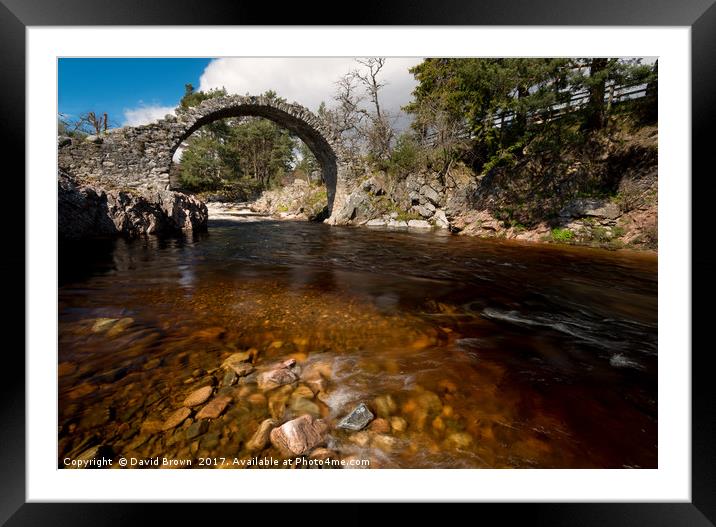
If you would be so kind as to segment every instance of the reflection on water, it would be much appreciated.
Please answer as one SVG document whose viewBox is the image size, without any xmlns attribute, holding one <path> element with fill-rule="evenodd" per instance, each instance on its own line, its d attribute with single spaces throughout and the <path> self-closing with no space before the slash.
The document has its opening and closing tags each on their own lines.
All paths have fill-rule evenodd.
<svg viewBox="0 0 716 527">
<path fill-rule="evenodd" d="M 262 221 L 214 223 L 209 233 L 181 240 L 151 238 L 130 242 L 123 240 L 61 248 L 59 306 L 59 460 L 99 444 L 109 446 L 115 455 L 185 457 L 219 456 L 251 458 L 247 442 L 267 416 L 283 421 L 307 412 L 323 418 L 331 425 L 328 447 L 340 455 L 370 458 L 374 467 L 657 467 L 657 262 L 655 256 L 463 238 L 441 234 L 330 227 L 319 224 Z M 232 386 L 224 384 L 222 363 L 230 354 L 252 349 L 255 367 L 294 357 L 303 372 L 317 372 L 322 384 L 262 392 L 249 376 Z M 170 432 L 157 429 L 194 389 L 209 384 L 232 400 L 222 415 L 197 428 L 190 420 Z M 365 432 L 336 430 L 336 422 L 362 400 L 380 418 Z M 269 443 L 262 454 L 279 456 Z"/>
</svg>

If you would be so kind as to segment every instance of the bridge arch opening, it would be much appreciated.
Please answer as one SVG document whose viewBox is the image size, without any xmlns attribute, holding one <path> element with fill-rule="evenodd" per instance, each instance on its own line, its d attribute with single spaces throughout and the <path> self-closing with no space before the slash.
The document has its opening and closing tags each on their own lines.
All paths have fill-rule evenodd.
<svg viewBox="0 0 716 527">
<path fill-rule="evenodd" d="M 328 214 L 332 214 L 336 193 L 338 170 L 337 154 L 334 147 L 321 129 L 318 118 L 302 107 L 272 100 L 267 100 L 263 97 L 244 97 L 237 101 L 234 97 L 209 99 L 199 105 L 179 113 L 177 123 L 184 125 L 177 127 L 171 141 L 167 174 L 171 168 L 172 160 L 178 148 L 195 132 L 201 128 L 216 121 L 229 118 L 258 117 L 266 119 L 285 129 L 303 141 L 314 156 L 319 165 L 322 179 L 326 187 L 328 206 Z"/>
</svg>

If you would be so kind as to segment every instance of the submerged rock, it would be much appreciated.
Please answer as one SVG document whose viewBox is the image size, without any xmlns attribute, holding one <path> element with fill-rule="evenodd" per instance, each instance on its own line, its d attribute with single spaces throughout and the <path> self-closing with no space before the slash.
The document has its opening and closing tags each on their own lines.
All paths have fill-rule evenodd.
<svg viewBox="0 0 716 527">
<path fill-rule="evenodd" d="M 187 418 L 191 415 L 191 409 L 184 407 L 179 409 L 173 413 L 166 419 L 162 425 L 161 430 L 166 431 L 174 428 L 183 422 Z"/>
<path fill-rule="evenodd" d="M 391 430 L 391 426 L 390 422 L 386 419 L 382 418 L 378 418 L 370 423 L 369 429 L 374 432 L 379 433 L 389 433 Z"/>
<path fill-rule="evenodd" d="M 304 415 L 288 422 L 279 427 L 272 430 L 270 434 L 270 441 L 283 455 L 292 456 L 302 455 L 308 452 L 315 447 L 320 445 L 325 441 L 328 429 L 328 427 L 324 422 L 309 415 Z"/>
<path fill-rule="evenodd" d="M 187 428 L 185 436 L 188 440 L 192 439 L 202 434 L 206 433 L 208 426 L 208 422 L 205 420 L 200 420 L 193 423 Z"/>
<path fill-rule="evenodd" d="M 232 399 L 231 397 L 222 395 L 216 397 L 205 406 L 197 413 L 196 420 L 208 418 L 217 418 L 226 408 Z"/>
<path fill-rule="evenodd" d="M 247 441 L 246 448 L 250 451 L 259 451 L 264 449 L 269 439 L 270 433 L 277 423 L 274 419 L 266 419 L 261 423 L 248 442 Z"/>
<path fill-rule="evenodd" d="M 251 358 L 251 354 L 249 351 L 235 353 L 228 357 L 222 364 L 222 368 L 223 368 L 234 373 L 239 377 L 245 376 L 251 373 L 254 369 L 250 362 Z"/>
<path fill-rule="evenodd" d="M 309 456 L 309 459 L 314 460 L 320 460 L 324 461 L 329 459 L 338 460 L 340 459 L 340 456 L 334 451 L 327 448 L 319 447 L 312 451 Z"/>
<path fill-rule="evenodd" d="M 297 398 L 292 398 L 291 409 L 296 415 L 307 414 L 311 415 L 315 417 L 320 417 L 320 408 L 315 403 L 308 399 L 301 397 Z"/>
<path fill-rule="evenodd" d="M 390 419 L 390 423 L 391 427 L 394 432 L 402 432 L 406 430 L 407 426 L 407 421 L 401 417 L 395 416 Z"/>
<path fill-rule="evenodd" d="M 361 403 L 356 407 L 338 423 L 337 428 L 355 431 L 361 430 L 367 426 L 374 418 L 374 416 L 367 406 L 363 403 Z"/>
<path fill-rule="evenodd" d="M 183 406 L 188 407 L 197 406 L 207 401 L 211 395 L 213 390 L 212 386 L 206 386 L 192 392 L 184 401 Z"/>
<path fill-rule="evenodd" d="M 291 359 L 272 369 L 263 372 L 258 375 L 257 380 L 259 389 L 266 391 L 285 385 L 294 383 L 298 380 L 298 376 L 292 369 L 295 365 L 295 360 Z"/>
</svg>

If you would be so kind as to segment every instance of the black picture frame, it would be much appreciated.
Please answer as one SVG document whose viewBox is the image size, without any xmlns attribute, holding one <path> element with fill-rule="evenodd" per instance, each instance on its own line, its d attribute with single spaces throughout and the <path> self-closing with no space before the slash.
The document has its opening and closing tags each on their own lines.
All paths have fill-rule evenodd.
<svg viewBox="0 0 716 527">
<path fill-rule="evenodd" d="M 479 506 L 499 515 L 501 521 L 522 521 L 535 525 L 650 525 L 716 525 L 716 416 L 713 407 L 716 396 L 710 365 L 711 346 L 697 344 L 708 343 L 706 332 L 713 309 L 703 308 L 714 295 L 714 261 L 694 242 L 709 239 L 713 176 L 707 172 L 716 136 L 716 0 L 603 0 L 599 2 L 584 0 L 484 0 L 480 2 L 398 0 L 389 2 L 363 2 L 348 23 L 352 25 L 484 25 L 685 26 L 691 27 L 692 77 L 692 283 L 699 285 L 692 292 L 692 350 L 681 350 L 687 355 L 691 352 L 692 376 L 692 499 L 691 503 L 487 504 Z M 25 30 L 27 26 L 128 25 L 176 25 L 315 24 L 340 25 L 348 21 L 335 10 L 317 3 L 288 5 L 278 9 L 270 3 L 251 2 L 167 0 L 64 0 L 0 0 L 0 69 L 3 73 L 0 121 L 3 157 L 6 162 L 4 187 L 13 223 L 5 232 L 5 241 L 12 250 L 0 259 L 0 264 L 10 295 L 4 322 L 6 336 L 17 339 L 16 345 L 5 345 L 2 377 L 0 383 L 0 421 L 3 430 L 0 445 L 0 523 L 8 525 L 123 525 L 146 517 L 146 506 L 117 503 L 109 504 L 25 503 L 25 472 L 25 442 L 25 361 L 19 350 L 24 349 L 25 295 L 25 198 L 24 160 L 25 142 Z M 162 509 L 163 522 L 185 519 L 197 511 L 181 503 Z M 344 517 L 358 519 L 358 505 L 345 505 Z M 330 21 L 317 12 L 334 13 Z M 212 505 L 219 517 L 224 506 Z"/>
</svg>

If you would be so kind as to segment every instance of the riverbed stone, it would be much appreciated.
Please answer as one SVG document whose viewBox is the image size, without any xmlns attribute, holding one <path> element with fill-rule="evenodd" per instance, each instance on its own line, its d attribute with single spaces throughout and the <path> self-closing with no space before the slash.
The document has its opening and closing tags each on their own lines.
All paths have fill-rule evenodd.
<svg viewBox="0 0 716 527">
<path fill-rule="evenodd" d="M 292 398 L 291 409 L 296 415 L 307 414 L 317 417 L 321 416 L 320 415 L 320 410 L 318 406 L 313 402 L 308 399 L 301 397 L 296 398 Z"/>
<path fill-rule="evenodd" d="M 390 423 L 387 419 L 383 418 L 377 418 L 370 423 L 369 427 L 370 431 L 378 433 L 388 433 L 391 431 L 391 427 Z"/>
<path fill-rule="evenodd" d="M 458 448 L 467 448 L 471 445 L 473 441 L 473 437 L 469 433 L 465 432 L 454 432 L 456 433 L 449 434 L 447 438 L 447 442 L 452 445 Z"/>
<path fill-rule="evenodd" d="M 390 418 L 390 424 L 393 431 L 398 433 L 406 431 L 407 426 L 407 421 L 401 417 L 395 416 Z"/>
<path fill-rule="evenodd" d="M 206 386 L 194 391 L 186 397 L 184 401 L 183 406 L 187 407 L 191 407 L 200 405 L 207 401 L 211 395 L 213 391 L 212 386 Z"/>
<path fill-rule="evenodd" d="M 202 434 L 206 433 L 208 426 L 208 421 L 204 420 L 198 420 L 189 426 L 186 431 L 186 439 L 190 440 Z"/>
<path fill-rule="evenodd" d="M 230 387 L 234 385 L 238 380 L 238 376 L 232 369 L 228 369 L 230 370 L 226 371 L 222 379 L 221 384 L 222 387 Z"/>
<path fill-rule="evenodd" d="M 71 390 L 68 394 L 70 399 L 82 399 L 89 395 L 93 393 L 97 390 L 97 386 L 91 383 L 82 383 L 76 387 Z"/>
<path fill-rule="evenodd" d="M 272 430 L 270 434 L 270 441 L 283 455 L 292 456 L 302 455 L 308 452 L 312 449 L 322 444 L 326 439 L 328 427 L 324 422 L 309 415 L 304 415 L 285 423 L 279 427 Z"/>
<path fill-rule="evenodd" d="M 371 439 L 371 435 L 366 431 L 360 431 L 353 434 L 349 437 L 349 441 L 361 447 L 365 447 L 369 444 Z"/>
<path fill-rule="evenodd" d="M 371 440 L 371 446 L 387 452 L 391 452 L 395 450 L 399 442 L 396 438 L 390 435 L 384 434 L 375 434 Z"/>
<path fill-rule="evenodd" d="M 274 419 L 282 419 L 291 391 L 291 386 L 285 385 L 271 392 L 268 397 L 268 402 L 269 412 Z"/>
<path fill-rule="evenodd" d="M 162 430 L 165 431 L 175 428 L 191 415 L 191 409 L 184 407 L 179 409 L 174 412 L 163 422 L 162 426 Z"/>
<path fill-rule="evenodd" d="M 291 395 L 291 398 L 302 398 L 311 399 L 314 397 L 314 393 L 308 386 L 304 385 L 299 385 L 293 392 Z"/>
<path fill-rule="evenodd" d="M 379 396 L 374 399 L 374 405 L 376 409 L 377 413 L 379 417 L 387 418 L 397 410 L 397 406 L 394 399 L 389 393 L 385 395 Z"/>
<path fill-rule="evenodd" d="M 247 398 L 248 402 L 253 406 L 258 407 L 264 407 L 267 403 L 267 399 L 265 395 L 259 392 L 250 394 Z"/>
<path fill-rule="evenodd" d="M 360 403 L 347 415 L 339 421 L 337 428 L 355 431 L 361 430 L 367 426 L 375 417 L 368 407 L 364 403 Z"/>
<path fill-rule="evenodd" d="M 114 337 L 119 335 L 125 331 L 129 327 L 134 323 L 134 319 L 130 317 L 125 317 L 116 321 L 107 331 L 106 335 L 109 337 Z"/>
<path fill-rule="evenodd" d="M 259 451 L 264 449 L 269 440 L 270 432 L 277 426 L 278 422 L 273 419 L 267 419 L 258 424 L 260 425 L 246 444 L 246 448 L 250 451 Z"/>
<path fill-rule="evenodd" d="M 220 395 L 213 399 L 196 414 L 196 419 L 204 419 L 208 418 L 213 419 L 219 417 L 230 403 L 232 399 L 230 396 Z"/>
<path fill-rule="evenodd" d="M 71 375 L 77 371 L 77 364 L 70 362 L 61 362 L 58 366 L 58 376 L 62 377 Z"/>
<path fill-rule="evenodd" d="M 319 460 L 324 461 L 330 459 L 335 460 L 339 460 L 340 458 L 339 454 L 335 451 L 328 448 L 320 447 L 313 450 L 309 455 L 309 459 L 314 460 Z"/>
<path fill-rule="evenodd" d="M 235 372 L 239 376 L 244 376 L 251 372 L 254 368 L 247 362 L 250 361 L 251 355 L 249 351 L 234 353 L 222 362 L 222 367 Z"/>
<path fill-rule="evenodd" d="M 111 328 L 119 319 L 113 318 L 99 318 L 95 320 L 92 326 L 91 331 L 95 333 L 105 332 Z"/>
<path fill-rule="evenodd" d="M 295 383 L 298 379 L 297 374 L 291 369 L 293 365 L 290 366 L 282 364 L 282 365 L 258 374 L 257 381 L 259 389 L 266 391 L 276 388 L 280 386 Z M 295 366 L 295 359 L 293 363 Z"/>
</svg>

